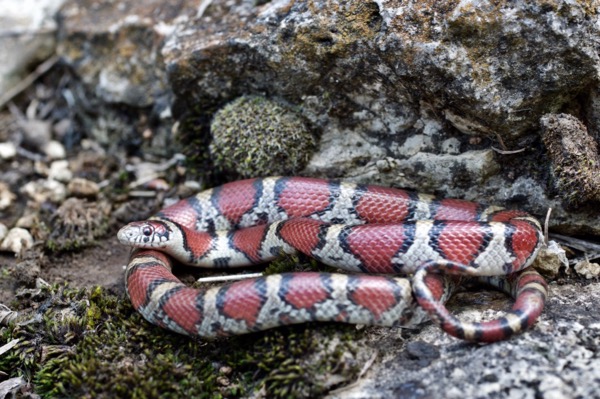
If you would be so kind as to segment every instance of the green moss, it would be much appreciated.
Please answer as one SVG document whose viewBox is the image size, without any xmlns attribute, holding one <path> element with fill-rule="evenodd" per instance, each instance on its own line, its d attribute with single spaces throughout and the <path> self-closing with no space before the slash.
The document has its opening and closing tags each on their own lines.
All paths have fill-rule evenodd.
<svg viewBox="0 0 600 399">
<path fill-rule="evenodd" d="M 291 110 L 273 101 L 258 96 L 242 96 L 227 105 L 216 113 L 211 125 L 212 141 L 210 145 L 210 152 L 216 166 L 226 172 L 233 172 L 243 177 L 295 174 L 305 167 L 315 148 L 315 140 L 302 117 Z"/>
<path fill-rule="evenodd" d="M 128 299 L 97 287 L 77 290 L 63 285 L 42 289 L 35 311 L 21 316 L 18 322 L 0 332 L 1 341 L 6 342 L 15 338 L 19 339 L 18 345 L 0 357 L 0 370 L 9 373 L 8 377 L 22 376 L 32 382 L 34 392 L 44 397 L 91 397 L 95 398 L 190 397 L 247 397 L 262 392 L 268 397 L 296 397 L 317 396 L 354 379 L 360 367 L 357 339 L 362 335 L 352 326 L 329 323 L 312 324 L 284 328 L 211 342 L 192 339 L 165 331 L 146 322 L 132 307 Z"/>
<path fill-rule="evenodd" d="M 318 262 L 313 258 L 300 254 L 288 255 L 290 254 L 284 254 L 268 264 L 263 273 L 266 275 L 277 274 L 291 272 L 314 271 L 327 272 L 331 273 L 340 270 L 335 268 L 328 266 Z"/>
<path fill-rule="evenodd" d="M 63 287 L 54 287 L 46 292 L 47 298 L 39 308 L 44 310 L 24 324 L 15 324 L 12 329 L 4 333 L 4 339 L 18 338 L 20 342 L 8 355 L 0 359 L 0 370 L 12 370 L 13 375 L 24 375 L 33 381 L 36 393 L 46 397 L 158 397 L 161 392 L 167 397 L 210 397 L 215 390 L 214 368 L 203 352 L 207 349 L 201 343 L 173 334 L 169 334 L 144 322 L 125 298 L 109 294 L 100 288 L 85 290 L 74 290 Z"/>
<path fill-rule="evenodd" d="M 253 345 L 252 349 L 246 352 L 235 351 L 227 358 L 228 362 L 238 365 L 236 370 L 241 376 L 236 389 L 245 387 L 263 390 L 267 397 L 287 398 L 306 397 L 317 397 L 338 386 L 355 378 L 360 370 L 360 363 L 357 359 L 358 349 L 356 339 L 359 334 L 353 326 L 334 324 L 318 324 L 314 323 L 305 326 L 275 330 L 269 334 L 263 334 Z M 232 344 L 236 346 L 245 338 L 239 337 L 232 340 Z M 336 335 L 340 339 L 332 339 Z"/>
</svg>

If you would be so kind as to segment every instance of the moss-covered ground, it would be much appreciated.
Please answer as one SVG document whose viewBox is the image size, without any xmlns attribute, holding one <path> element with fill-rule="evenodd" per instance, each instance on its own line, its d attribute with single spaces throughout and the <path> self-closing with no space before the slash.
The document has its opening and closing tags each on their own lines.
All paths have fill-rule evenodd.
<svg viewBox="0 0 600 399">
<path fill-rule="evenodd" d="M 210 342 L 192 339 L 165 331 L 146 322 L 133 308 L 125 294 L 98 287 L 74 289 L 63 283 L 30 291 L 27 298 L 22 297 L 10 304 L 13 310 L 21 310 L 17 322 L 0 330 L 0 344 L 17 338 L 18 344 L 0 357 L 0 369 L 7 378 L 20 376 L 32 384 L 33 392 L 43 397 L 112 398 L 145 398 L 150 397 L 173 398 L 298 397 L 318 397 L 333 389 L 352 382 L 359 373 L 366 355 L 358 343 L 364 333 L 349 325 L 316 323 L 282 328 L 243 336 L 221 339 Z M 269 266 L 268 273 L 278 272 L 286 268 L 285 261 Z"/>
</svg>

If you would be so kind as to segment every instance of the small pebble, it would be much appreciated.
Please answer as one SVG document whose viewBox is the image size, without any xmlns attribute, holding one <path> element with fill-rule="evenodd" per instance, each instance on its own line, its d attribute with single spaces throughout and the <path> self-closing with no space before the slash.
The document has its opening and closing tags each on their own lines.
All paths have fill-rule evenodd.
<svg viewBox="0 0 600 399">
<path fill-rule="evenodd" d="M 412 359 L 425 360 L 429 362 L 436 359 L 440 358 L 440 352 L 438 348 L 434 345 L 423 341 L 415 341 L 407 344 L 406 349 L 408 356 Z"/>
<path fill-rule="evenodd" d="M 45 121 L 33 119 L 34 120 L 27 120 L 19 121 L 19 125 L 24 134 L 23 137 L 25 143 L 37 149 L 41 149 L 45 147 L 51 139 L 51 124 Z"/>
<path fill-rule="evenodd" d="M 145 187 L 146 188 L 157 191 L 166 191 L 170 189 L 170 185 L 163 179 L 158 178 L 152 180 L 148 182 L 144 185 Z"/>
<path fill-rule="evenodd" d="M 15 255 L 20 255 L 26 250 L 32 247 L 34 242 L 33 238 L 29 232 L 25 229 L 17 227 L 14 227 L 8 231 L 6 236 L 0 245 L 0 251 L 9 251 L 15 253 Z"/>
<path fill-rule="evenodd" d="M 48 174 L 48 178 L 55 180 L 65 183 L 69 182 L 73 176 L 71 171 L 69 168 L 69 162 L 66 160 L 59 160 L 51 162 Z"/>
<path fill-rule="evenodd" d="M 600 264 L 590 262 L 586 260 L 579 262 L 575 264 L 574 268 L 577 273 L 583 276 L 587 279 L 591 279 L 600 276 Z"/>
<path fill-rule="evenodd" d="M 91 151 L 96 154 L 100 156 L 104 156 L 105 155 L 105 151 L 99 143 L 95 141 L 88 139 L 83 139 L 81 142 L 81 148 L 86 151 Z"/>
<path fill-rule="evenodd" d="M 67 193 L 65 185 L 55 180 L 38 179 L 38 180 L 29 182 L 22 187 L 20 191 L 38 204 L 49 201 L 55 203 L 62 203 L 66 197 Z"/>
<path fill-rule="evenodd" d="M 0 143 L 0 158 L 4 160 L 6 160 L 14 158 L 17 152 L 16 147 L 13 143 L 9 142 L 4 142 Z"/>
<path fill-rule="evenodd" d="M 71 119 L 65 118 L 54 124 L 53 128 L 54 134 L 55 132 L 55 137 L 60 138 L 64 138 L 71 129 L 72 127 Z"/>
<path fill-rule="evenodd" d="M 66 151 L 64 147 L 59 141 L 52 140 L 43 146 L 43 150 L 44 154 L 48 156 L 49 159 L 53 160 L 60 159 L 64 159 L 66 156 Z"/>
<path fill-rule="evenodd" d="M 81 198 L 95 198 L 98 194 L 100 190 L 98 184 L 92 181 L 82 178 L 73 178 L 69 183 L 67 188 L 70 195 Z"/>
<path fill-rule="evenodd" d="M 223 376 L 217 376 L 216 381 L 216 382 L 222 386 L 228 386 L 230 385 L 230 381 L 227 377 Z"/>
<path fill-rule="evenodd" d="M 481 144 L 482 140 L 483 140 L 482 138 L 478 136 L 474 136 L 469 138 L 469 144 L 473 145 L 477 145 Z"/>
<path fill-rule="evenodd" d="M 189 180 L 191 181 L 187 181 L 183 184 L 178 186 L 177 189 L 177 195 L 181 198 L 186 198 L 197 193 L 201 190 L 201 186 L 198 182 Z"/>
<path fill-rule="evenodd" d="M 28 212 L 26 212 L 19 218 L 15 224 L 16 227 L 19 227 L 27 229 L 31 229 L 35 226 L 39 225 L 39 217 L 38 212 L 32 210 Z"/>
<path fill-rule="evenodd" d="M 199 182 L 192 180 L 188 180 L 184 182 L 184 185 L 186 188 L 187 189 L 198 192 L 202 188 Z"/>
<path fill-rule="evenodd" d="M 450 138 L 448 139 L 443 141 L 441 145 L 441 148 L 442 152 L 453 155 L 456 155 L 460 153 L 460 149 L 461 143 L 457 138 Z"/>
<path fill-rule="evenodd" d="M 532 266 L 545 275 L 554 276 L 558 275 L 560 268 L 564 267 L 568 270 L 569 265 L 565 250 L 555 241 L 550 240 L 547 246 L 540 249 L 540 250 Z"/>
<path fill-rule="evenodd" d="M 42 176 L 47 177 L 49 174 L 49 167 L 47 163 L 43 161 L 39 160 L 34 162 L 34 172 Z"/>
<path fill-rule="evenodd" d="M 0 182 L 0 210 L 4 210 L 10 207 L 13 203 L 16 198 L 15 194 L 11 192 L 9 187 L 6 183 L 2 182 Z"/>
</svg>

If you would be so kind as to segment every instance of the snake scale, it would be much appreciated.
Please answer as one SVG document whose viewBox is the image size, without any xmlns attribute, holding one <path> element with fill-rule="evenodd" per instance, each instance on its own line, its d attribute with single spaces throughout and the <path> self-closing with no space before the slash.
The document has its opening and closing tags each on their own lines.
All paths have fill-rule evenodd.
<svg viewBox="0 0 600 399">
<path fill-rule="evenodd" d="M 414 326 L 430 318 L 449 334 L 468 341 L 489 342 L 505 339 L 530 327 L 542 312 L 547 294 L 547 286 L 543 278 L 529 266 L 544 242 L 538 221 L 526 213 L 454 199 L 444 199 L 392 188 L 302 177 L 270 177 L 238 181 L 204 191 L 165 208 L 149 220 L 130 223 L 118 232 L 120 243 L 134 247 L 125 275 L 127 292 L 135 308 L 151 323 L 185 335 L 210 338 L 263 330 L 283 325 L 315 321 L 327 321 L 386 326 Z M 261 263 L 299 251 L 323 263 L 353 273 L 329 273 L 307 272 L 270 275 L 206 289 L 193 289 L 180 282 L 171 272 L 173 261 L 200 267 L 223 269 Z M 513 309 L 496 320 L 474 323 L 460 321 L 446 310 L 444 303 L 465 278 L 491 285 L 515 297 Z M 397 275 L 412 275 L 412 280 Z"/>
</svg>

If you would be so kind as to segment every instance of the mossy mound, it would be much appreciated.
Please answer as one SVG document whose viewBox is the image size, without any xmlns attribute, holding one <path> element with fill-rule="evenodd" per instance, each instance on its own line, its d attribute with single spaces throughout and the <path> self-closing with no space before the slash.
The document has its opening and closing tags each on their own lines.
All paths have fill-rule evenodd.
<svg viewBox="0 0 600 399">
<path fill-rule="evenodd" d="M 56 211 L 50 215 L 47 213 L 43 215 L 44 222 L 38 232 L 39 238 L 45 242 L 45 246 L 49 251 L 54 252 L 78 250 L 84 247 L 94 244 L 98 238 L 102 236 L 106 233 L 108 226 L 108 205 L 104 202 L 89 202 L 85 200 L 76 198 L 68 198 Z"/>
<path fill-rule="evenodd" d="M 215 166 L 225 172 L 233 172 L 242 177 L 250 177 L 274 175 L 294 175 L 304 168 L 312 155 L 316 145 L 315 138 L 302 117 L 290 109 L 275 102 L 259 96 L 241 96 L 215 113 L 211 126 L 212 141 L 210 145 L 210 152 Z"/>
</svg>

